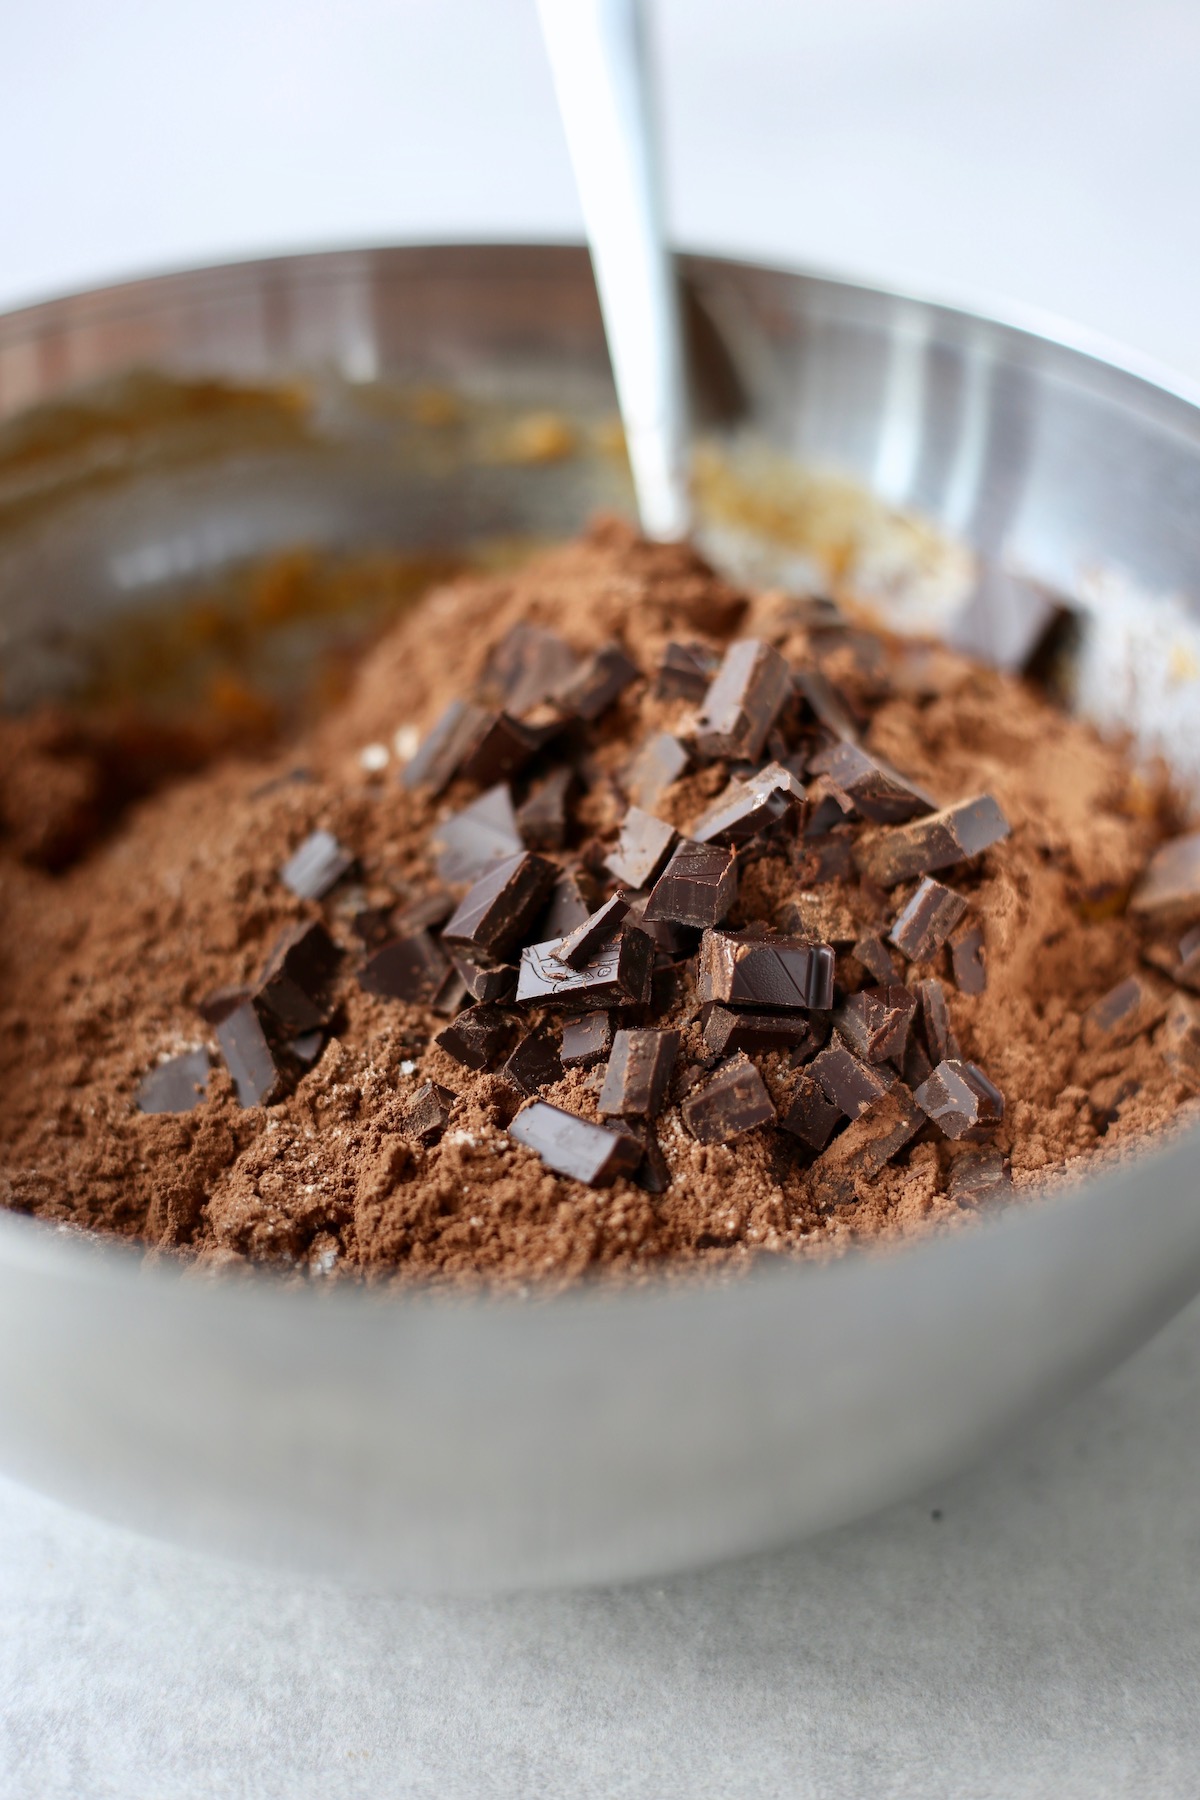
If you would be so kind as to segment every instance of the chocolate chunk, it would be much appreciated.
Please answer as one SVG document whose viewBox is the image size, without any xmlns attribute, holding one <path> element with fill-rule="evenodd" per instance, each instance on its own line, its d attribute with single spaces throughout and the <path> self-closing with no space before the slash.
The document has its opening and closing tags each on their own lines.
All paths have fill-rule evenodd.
<svg viewBox="0 0 1200 1800">
<path fill-rule="evenodd" d="M 711 930 L 705 932 L 699 955 L 697 992 L 700 1001 L 719 1001 L 730 1005 L 766 1009 L 828 1008 L 832 1004 L 835 957 L 831 947 L 820 945 L 804 945 L 788 939 L 740 936 Z"/>
<path fill-rule="evenodd" d="M 548 904 L 537 926 L 545 940 L 565 937 L 588 918 L 592 909 L 589 905 L 576 875 L 568 872 L 560 872 L 554 884 Z"/>
<path fill-rule="evenodd" d="M 403 770 L 401 776 L 402 783 L 408 790 L 426 786 L 435 795 L 442 792 L 459 771 L 463 759 L 480 738 L 488 717 L 484 710 L 472 703 L 456 700 L 451 702 Z"/>
<path fill-rule="evenodd" d="M 755 638 L 735 640 L 726 650 L 720 669 L 708 689 L 696 719 L 696 744 L 699 755 L 712 759 L 724 757 L 755 761 L 759 756 L 768 733 L 791 689 L 791 674 L 785 658 L 769 644 Z"/>
<path fill-rule="evenodd" d="M 734 1010 L 717 1003 L 710 1003 L 703 1008 L 703 1036 L 708 1049 L 718 1056 L 740 1051 L 756 1054 L 785 1049 L 803 1051 L 815 1042 L 809 1019 L 798 1013 L 774 1013 Z"/>
<path fill-rule="evenodd" d="M 666 789 L 686 771 L 690 760 L 689 752 L 681 740 L 666 732 L 660 732 L 647 740 L 640 748 L 628 766 L 623 779 L 623 785 L 630 802 L 651 813 Z"/>
<path fill-rule="evenodd" d="M 924 1034 L 928 1049 L 935 1065 L 947 1060 L 956 1061 L 961 1059 L 961 1051 L 953 1029 L 944 986 L 939 980 L 931 978 L 915 983 L 913 990 L 920 1004 Z"/>
<path fill-rule="evenodd" d="M 617 879 L 633 889 L 639 889 L 649 884 L 662 865 L 676 837 L 675 827 L 636 806 L 630 806 L 623 819 L 617 844 L 606 856 L 606 866 Z"/>
<path fill-rule="evenodd" d="M 856 942 L 851 953 L 876 982 L 883 985 L 890 985 L 899 979 L 901 971 L 898 963 L 881 938 L 873 935 L 867 935 Z"/>
<path fill-rule="evenodd" d="M 954 1140 L 985 1135 L 1002 1121 L 1004 1114 L 1004 1099 L 1001 1093 L 977 1065 L 961 1059 L 946 1059 L 938 1063 L 931 1075 L 917 1090 L 914 1097 L 921 1109 L 940 1129 L 945 1136 Z"/>
<path fill-rule="evenodd" d="M 632 1177 L 635 1184 L 644 1191 L 654 1194 L 665 1193 L 671 1184 L 672 1176 L 653 1124 L 648 1121 L 625 1120 L 622 1128 L 641 1144 L 643 1152 L 642 1159 L 635 1170 Z"/>
<path fill-rule="evenodd" d="M 681 1108 L 684 1123 L 694 1137 L 703 1143 L 725 1143 L 751 1130 L 775 1122 L 775 1110 L 761 1076 L 749 1058 L 739 1053 L 718 1068 L 710 1080 L 690 1093 Z"/>
<path fill-rule="evenodd" d="M 509 1135 L 535 1152 L 549 1169 L 590 1186 L 606 1186 L 619 1176 L 633 1174 L 644 1154 L 643 1146 L 632 1135 L 592 1123 L 537 1099 L 518 1113 L 508 1127 Z"/>
<path fill-rule="evenodd" d="M 1187 994 L 1179 993 L 1172 998 L 1156 1042 L 1167 1066 L 1179 1082 L 1193 1092 L 1200 1092 L 1200 1003 Z"/>
<path fill-rule="evenodd" d="M 697 842 L 735 845 L 746 842 L 790 813 L 797 813 L 803 808 L 805 796 L 804 786 L 791 771 L 776 761 L 745 780 L 732 779 L 724 791 L 694 824 L 689 835 Z"/>
<path fill-rule="evenodd" d="M 679 1047 L 679 1032 L 672 1030 L 640 1029 L 620 1029 L 616 1033 L 605 1079 L 598 1101 L 598 1111 L 602 1114 L 652 1118 L 660 1111 Z"/>
<path fill-rule="evenodd" d="M 1200 925 L 1189 931 L 1181 938 L 1168 944 L 1152 943 L 1146 946 L 1143 952 L 1146 961 L 1168 975 L 1172 981 L 1200 993 Z"/>
<path fill-rule="evenodd" d="M 1200 918 L 1200 831 L 1194 831 L 1161 844 L 1151 857 L 1129 903 L 1130 911 L 1147 916 L 1185 919 Z"/>
<path fill-rule="evenodd" d="M 1157 987 L 1139 975 L 1133 975 L 1119 983 L 1091 1006 L 1083 1016 L 1082 1029 L 1083 1043 L 1090 1048 L 1125 1046 L 1150 1031 L 1165 1016 L 1169 997 Z"/>
<path fill-rule="evenodd" d="M 646 920 L 646 912 L 651 896 L 645 892 L 637 893 L 627 892 L 629 922 L 645 931 L 655 946 L 666 958 L 689 957 L 695 949 L 699 934 L 696 928 L 660 919 Z"/>
<path fill-rule="evenodd" d="M 869 1063 L 903 1060 L 917 1006 L 916 997 L 904 985 L 891 984 L 883 986 L 863 989 L 847 998 L 834 1013 L 833 1022 L 838 1033 L 857 1056 Z"/>
<path fill-rule="evenodd" d="M 502 712 L 485 716 L 478 734 L 461 759 L 458 772 L 465 778 L 483 784 L 501 783 L 523 768 L 546 741 L 546 733 L 532 728 L 506 713 Z"/>
<path fill-rule="evenodd" d="M 499 960 L 519 944 L 546 900 L 557 874 L 554 864 L 529 851 L 498 863 L 474 883 L 441 934 L 445 944 Z"/>
<path fill-rule="evenodd" d="M 962 993 L 975 996 L 985 991 L 987 982 L 983 932 L 978 924 L 964 926 L 951 934 L 950 941 L 951 963 L 955 984 Z"/>
<path fill-rule="evenodd" d="M 779 1119 L 779 1125 L 816 1153 L 823 1150 L 843 1116 L 841 1109 L 829 1101 L 818 1083 L 807 1072 L 801 1071 L 793 1086 L 787 1107 Z"/>
<path fill-rule="evenodd" d="M 843 946 L 853 943 L 860 928 L 852 910 L 842 894 L 825 889 L 801 891 L 780 909 L 777 921 L 781 930 L 806 944 L 824 943 Z"/>
<path fill-rule="evenodd" d="M 442 925 L 453 913 L 456 903 L 453 894 L 445 888 L 430 888 L 407 901 L 389 914 L 391 928 L 378 943 Z"/>
<path fill-rule="evenodd" d="M 928 877 L 923 880 L 895 920 L 888 934 L 889 940 L 911 961 L 927 960 L 939 950 L 966 911 L 968 903 L 964 896 Z"/>
<path fill-rule="evenodd" d="M 328 990 L 341 958 L 341 952 L 321 923 L 298 924 L 285 931 L 273 948 L 255 991 L 255 996 L 286 1032 L 303 1033 L 325 1025 L 331 1012 Z"/>
<path fill-rule="evenodd" d="M 567 816 L 567 798 L 576 777 L 573 768 L 565 766 L 554 771 L 534 789 L 517 811 L 517 825 L 526 846 L 535 850 L 561 849 L 566 841 L 568 821 Z"/>
<path fill-rule="evenodd" d="M 502 1003 L 512 997 L 516 986 L 517 968 L 512 964 L 480 965 L 458 954 L 452 956 L 451 962 L 461 979 L 466 993 L 476 1002 L 495 1004 Z"/>
<path fill-rule="evenodd" d="M 588 722 L 597 719 L 638 676 L 639 671 L 620 646 L 614 642 L 605 645 L 584 660 L 576 672 L 555 689 L 554 703 L 565 713 Z"/>
<path fill-rule="evenodd" d="M 564 1022 L 560 1054 L 563 1067 L 585 1067 L 607 1058 L 611 1050 L 614 1035 L 612 1022 L 608 1012 L 594 1011 Z"/>
<path fill-rule="evenodd" d="M 1010 1191 L 1012 1184 L 1002 1152 L 994 1147 L 970 1147 L 955 1155 L 948 1172 L 947 1196 L 961 1206 L 976 1206 L 1001 1197 Z"/>
<path fill-rule="evenodd" d="M 198 1004 L 197 1010 L 208 1023 L 215 1025 L 219 1023 L 240 1005 L 250 998 L 251 990 L 242 985 L 230 985 L 213 990 L 202 998 Z"/>
<path fill-rule="evenodd" d="M 737 897 L 738 877 L 734 851 L 685 839 L 679 843 L 653 889 L 645 908 L 645 918 L 648 926 L 658 922 L 668 922 L 702 928 L 715 925 L 725 916 Z"/>
<path fill-rule="evenodd" d="M 859 729 L 851 707 L 845 698 L 816 666 L 811 666 L 795 671 L 793 679 L 795 689 L 805 702 L 817 721 L 835 738 L 849 742 L 857 741 Z"/>
<path fill-rule="evenodd" d="M 656 673 L 655 694 L 660 698 L 680 697 L 694 702 L 702 699 L 718 666 L 718 659 L 706 646 L 697 643 L 681 644 L 671 641 L 664 651 Z"/>
<path fill-rule="evenodd" d="M 901 1068 L 901 1075 L 907 1086 L 914 1091 L 932 1072 L 934 1065 L 922 1039 L 914 1032 L 910 1037 Z"/>
<path fill-rule="evenodd" d="M 407 1135 L 428 1144 L 436 1142 L 443 1134 L 449 1122 L 456 1097 L 451 1091 L 435 1082 L 427 1080 L 416 1089 L 401 1115 L 401 1129 Z"/>
<path fill-rule="evenodd" d="M 891 1088 L 894 1078 L 885 1071 L 868 1066 L 835 1039 L 808 1066 L 809 1073 L 820 1085 L 828 1100 L 848 1118 L 856 1118 Z"/>
<path fill-rule="evenodd" d="M 364 991 L 386 998 L 417 1004 L 428 1003 L 437 992 L 447 973 L 447 960 L 428 932 L 420 931 L 386 944 L 367 958 L 358 972 L 358 984 Z"/>
<path fill-rule="evenodd" d="M 429 1002 L 430 1008 L 440 1017 L 453 1018 L 467 1002 L 469 996 L 467 986 L 460 968 L 448 963 L 441 982 Z"/>
<path fill-rule="evenodd" d="M 191 1111 L 205 1098 L 209 1074 L 209 1058 L 207 1050 L 201 1047 L 157 1063 L 140 1081 L 134 1095 L 134 1104 L 140 1112 L 147 1114 L 179 1113 Z"/>
<path fill-rule="evenodd" d="M 863 819 L 879 824 L 897 824 L 934 810 L 937 802 L 880 758 L 873 757 L 856 744 L 842 742 L 833 747 L 828 754 L 811 764 L 815 772 L 825 773 L 833 787 L 850 802 Z"/>
<path fill-rule="evenodd" d="M 594 959 L 599 950 L 615 935 L 628 911 L 628 902 L 624 893 L 618 892 L 572 931 L 563 937 L 556 953 L 558 960 L 575 969 L 585 968 Z"/>
<path fill-rule="evenodd" d="M 856 846 L 856 859 L 861 873 L 888 889 L 903 881 L 965 862 L 1008 836 L 1010 828 L 994 798 L 985 794 L 909 823 L 879 832 Z"/>
<path fill-rule="evenodd" d="M 828 777 L 822 775 L 812 782 L 808 792 L 809 811 L 804 827 L 805 839 L 820 838 L 853 820 L 854 809 L 851 802 L 833 786 Z M 852 867 L 848 859 L 847 873 Z"/>
<path fill-rule="evenodd" d="M 434 1042 L 457 1060 L 470 1068 L 489 1071 L 494 1070 L 502 1060 L 513 1033 L 512 1021 L 493 1007 L 477 1004 L 460 1013 L 451 1024 L 436 1035 Z"/>
<path fill-rule="evenodd" d="M 288 1039 L 285 1046 L 287 1054 L 304 1068 L 310 1067 L 317 1061 L 325 1042 L 325 1032 L 320 1029 L 315 1029 Z"/>
<path fill-rule="evenodd" d="M 557 1038 L 551 1030 L 543 1026 L 527 1033 L 499 1070 L 500 1077 L 522 1095 L 531 1097 L 544 1087 L 551 1085 L 562 1078 L 563 1068 Z"/>
<path fill-rule="evenodd" d="M 516 996 L 516 1001 L 585 1010 L 612 1005 L 642 1004 L 649 998 L 653 967 L 653 945 L 645 933 L 627 927 L 601 947 L 591 962 L 576 971 L 560 961 L 557 954 L 561 939 L 526 947 L 522 953 Z"/>
<path fill-rule="evenodd" d="M 871 1101 L 821 1155 L 813 1166 L 813 1193 L 822 1205 L 843 1205 L 858 1199 L 857 1179 L 871 1180 L 878 1175 L 920 1128 L 924 1121 L 914 1097 L 902 1083 L 897 1082 L 884 1094 Z"/>
<path fill-rule="evenodd" d="M 325 830 L 317 830 L 309 835 L 279 871 L 280 878 L 286 887 L 299 898 L 316 900 L 323 898 L 354 865 L 355 857 L 343 848 L 332 834 Z"/>
<path fill-rule="evenodd" d="M 520 621 L 508 631 L 489 656 L 481 682 L 484 691 L 497 697 L 511 715 L 520 718 L 549 699 L 559 687 L 577 672 L 580 659 L 567 643 L 553 631 Z"/>
<path fill-rule="evenodd" d="M 239 1105 L 245 1108 L 269 1103 L 280 1095 L 284 1085 L 285 1069 L 278 1058 L 263 1017 L 255 1001 L 248 1000 L 228 1014 L 216 1027 L 216 1037 L 229 1073 L 234 1082 Z"/>
<path fill-rule="evenodd" d="M 431 846 L 435 853 L 438 872 L 444 881 L 455 883 L 474 881 L 495 863 L 520 853 L 524 846 L 512 805 L 508 784 L 501 782 L 490 788 L 470 805 L 440 822 L 431 835 Z M 424 921 L 420 923 L 439 923 L 443 921 Z"/>
</svg>

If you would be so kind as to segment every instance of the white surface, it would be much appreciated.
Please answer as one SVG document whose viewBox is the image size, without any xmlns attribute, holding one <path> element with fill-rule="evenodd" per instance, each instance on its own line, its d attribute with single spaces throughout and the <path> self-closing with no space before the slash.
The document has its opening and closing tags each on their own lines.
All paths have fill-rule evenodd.
<svg viewBox="0 0 1200 1800">
<path fill-rule="evenodd" d="M 481 1796 L 869 1796 L 871 1800 L 1196 1795 L 1199 1761 L 1200 1307 L 1164 1337 L 1072 1412 L 939 1496 L 791 1554 L 652 1588 L 590 1596 L 444 1605 L 344 1596 L 176 1556 L 0 1485 L 0 1795 L 6 1800 Z M 672 215 L 681 241 L 857 270 L 946 294 L 983 291 L 1058 311 L 1200 376 L 1200 268 L 1193 187 L 1200 154 L 1200 11 L 1191 0 L 843 0 L 838 7 L 773 0 L 661 0 Z M 0 87 L 0 304 L 147 268 L 276 248 L 425 235 L 555 235 L 579 229 L 565 153 L 527 0 L 172 0 L 43 1 L 5 8 Z"/>
</svg>

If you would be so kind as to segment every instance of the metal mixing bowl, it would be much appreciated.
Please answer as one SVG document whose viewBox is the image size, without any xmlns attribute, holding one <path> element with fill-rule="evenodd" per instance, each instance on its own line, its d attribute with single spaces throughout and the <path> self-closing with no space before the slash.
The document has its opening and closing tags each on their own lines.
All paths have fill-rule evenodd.
<svg viewBox="0 0 1200 1800">
<path fill-rule="evenodd" d="M 473 1589 L 633 1578 L 762 1548 L 864 1513 L 963 1463 L 1003 1431 L 1115 1363 L 1200 1287 L 1200 1161 L 1192 1138 L 1060 1196 L 897 1251 L 818 1266 L 781 1262 L 732 1285 L 576 1293 L 540 1303 L 285 1289 L 265 1276 L 201 1280 L 75 1234 L 0 1212 L 0 1459 L 6 1472 L 86 1509 L 183 1543 L 313 1568 L 377 1586 Z M 986 319 L 845 283 L 695 257 L 686 272 L 712 331 L 708 374 L 719 409 L 789 456 L 838 468 L 1067 591 L 1090 565 L 1119 570 L 1129 595 L 1200 592 L 1200 410 L 1184 396 L 1081 351 Z M 0 418 L 133 366 L 272 381 L 306 369 L 350 388 L 375 377 L 449 384 L 492 404 L 545 405 L 598 417 L 613 403 L 588 265 L 579 249 L 492 246 L 398 249 L 283 259 L 167 277 L 39 306 L 0 320 Z M 9 688 L 31 696 L 68 679 L 72 622 L 127 607 L 144 589 L 286 543 L 421 543 L 573 527 L 612 478 L 601 458 L 530 469 L 441 467 L 390 457 L 334 402 L 320 443 L 269 443 L 107 482 L 99 464 L 28 506 L 0 545 L 0 605 Z"/>
</svg>

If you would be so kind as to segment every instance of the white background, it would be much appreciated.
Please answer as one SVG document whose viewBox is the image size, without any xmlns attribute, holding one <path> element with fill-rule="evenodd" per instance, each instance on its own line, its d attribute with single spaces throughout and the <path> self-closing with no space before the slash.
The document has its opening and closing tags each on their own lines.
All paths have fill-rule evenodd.
<svg viewBox="0 0 1200 1800">
<path fill-rule="evenodd" d="M 5 1800 L 505 1796 L 870 1796 L 870 1800 L 1093 1800 L 1106 1794 L 1194 1800 L 1200 1756 L 1200 1309 L 1193 1308 L 1163 1339 L 1072 1410 L 941 1493 L 784 1556 L 626 1593 L 440 1605 L 343 1594 L 199 1561 L 125 1537 L 0 1482 L 0 1795 Z M 679 241 L 872 274 L 941 294 L 998 296 L 1063 314 L 1200 377 L 1200 256 L 1195 189 L 1200 162 L 1200 6 L 1193 0 L 659 0 L 672 216 Z M 578 216 L 529 0 L 0 0 L 0 305 L 131 272 L 265 250 L 418 236 L 575 234 Z"/>
</svg>

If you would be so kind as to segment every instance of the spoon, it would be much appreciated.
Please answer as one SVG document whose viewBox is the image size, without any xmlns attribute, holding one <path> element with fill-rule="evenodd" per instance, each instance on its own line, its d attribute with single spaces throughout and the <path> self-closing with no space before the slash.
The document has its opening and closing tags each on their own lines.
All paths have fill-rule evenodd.
<svg viewBox="0 0 1200 1800">
<path fill-rule="evenodd" d="M 650 74 L 641 0 L 538 0 L 538 8 L 582 207 L 642 527 L 647 537 L 669 541 L 685 537 L 692 521 L 687 471 L 688 415 L 677 286 L 672 259 L 665 243 Z"/>
</svg>

